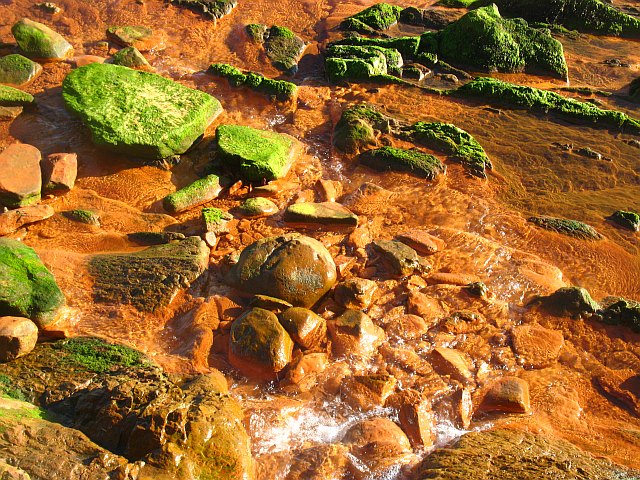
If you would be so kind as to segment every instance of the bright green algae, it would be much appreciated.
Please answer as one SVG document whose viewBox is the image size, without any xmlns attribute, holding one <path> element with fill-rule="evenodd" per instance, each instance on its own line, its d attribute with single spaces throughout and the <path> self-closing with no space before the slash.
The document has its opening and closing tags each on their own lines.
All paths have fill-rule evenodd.
<svg viewBox="0 0 640 480">
<path fill-rule="evenodd" d="M 282 80 L 277 80 L 269 79 L 255 72 L 250 72 L 244 73 L 237 68 L 227 64 L 212 64 L 209 68 L 208 72 L 216 76 L 227 78 L 230 84 L 237 87 L 241 86 L 245 86 L 261 93 L 274 97 L 279 101 L 285 102 L 294 100 L 297 95 L 297 86 L 290 82 Z"/>
<path fill-rule="evenodd" d="M 42 23 L 32 21 L 25 18 L 16 23 L 12 28 L 12 33 L 20 49 L 27 57 L 39 59 L 60 59 L 64 58 L 72 52 L 73 48 L 63 37 Z"/>
<path fill-rule="evenodd" d="M 25 106 L 34 102 L 34 97 L 27 93 L 12 87 L 0 85 L 0 106 Z"/>
<path fill-rule="evenodd" d="M 145 158 L 160 159 L 183 153 L 190 147 L 222 109 L 219 101 L 206 93 L 183 86 L 173 81 L 155 74 L 133 70 L 122 66 L 94 63 L 72 71 L 63 81 L 63 98 L 68 109 L 79 116 L 92 132 L 94 142 L 98 145 L 123 154 Z"/>
<path fill-rule="evenodd" d="M 436 178 L 438 175 L 446 172 L 446 167 L 434 156 L 415 150 L 408 150 L 390 147 L 384 147 L 367 151 L 360 155 L 360 162 L 374 169 L 383 171 L 390 170 L 409 172 L 415 175 L 432 180 Z"/>
<path fill-rule="evenodd" d="M 379 3 L 365 9 L 358 13 L 344 20 L 341 25 L 342 28 L 348 30 L 364 25 L 374 30 L 383 30 L 387 29 L 398 21 L 402 8 L 397 6 L 384 3 Z"/>
<path fill-rule="evenodd" d="M 175 213 L 183 211 L 195 206 L 205 203 L 216 198 L 222 189 L 218 176 L 212 174 L 200 179 L 177 191 L 166 196 L 163 201 L 163 208 L 169 212 Z"/>
<path fill-rule="evenodd" d="M 4 84 L 8 84 L 16 86 L 20 86 L 26 84 L 31 81 L 41 73 L 42 67 L 37 63 L 19 54 L 12 54 L 0 58 L 0 83 Z"/>
<path fill-rule="evenodd" d="M 337 148 L 349 153 L 354 153 L 366 146 L 375 144 L 375 131 L 386 133 L 390 133 L 390 119 L 367 105 L 356 105 L 344 110 L 335 128 L 333 142 Z"/>
</svg>

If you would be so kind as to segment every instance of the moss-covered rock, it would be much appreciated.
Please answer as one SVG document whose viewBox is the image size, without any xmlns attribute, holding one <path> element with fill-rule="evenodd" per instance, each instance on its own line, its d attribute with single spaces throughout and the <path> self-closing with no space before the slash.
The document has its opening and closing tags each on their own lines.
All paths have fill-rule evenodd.
<svg viewBox="0 0 640 480">
<path fill-rule="evenodd" d="M 74 70 L 68 74 L 63 83 L 63 97 L 67 108 L 81 118 L 91 131 L 95 144 L 126 155 L 153 159 L 161 159 L 186 152 L 222 109 L 218 100 L 203 92 L 185 87 L 175 82 L 155 74 L 133 70 L 122 66 L 95 63 Z"/>
<path fill-rule="evenodd" d="M 0 84 L 12 86 L 21 86 L 26 85 L 35 79 L 42 71 L 42 66 L 23 56 L 18 54 L 12 54 L 0 58 Z"/>
<path fill-rule="evenodd" d="M 133 25 L 131 26 L 117 26 L 109 27 L 106 32 L 109 39 L 118 44 L 124 47 L 134 47 L 139 50 L 143 50 L 145 45 L 145 41 L 152 37 L 153 33 L 152 29 L 144 26 L 137 26 Z"/>
<path fill-rule="evenodd" d="M 491 78 L 482 77 L 474 80 L 464 85 L 453 92 L 454 95 L 479 97 L 500 105 L 511 106 L 544 112 L 549 112 L 564 116 L 607 127 L 619 127 L 631 132 L 640 132 L 640 121 L 630 117 L 622 112 L 611 110 L 604 110 L 591 103 L 582 102 L 556 93 L 531 87 L 514 84 Z"/>
<path fill-rule="evenodd" d="M 558 24 L 572 30 L 636 38 L 640 36 L 640 20 L 636 18 L 621 12 L 614 7 L 600 0 L 483 0 L 475 2 L 474 6 L 495 3 L 506 16 L 513 17 L 520 17 L 533 22 L 542 22 L 550 24 Z"/>
<path fill-rule="evenodd" d="M 296 203 L 291 205 L 285 210 L 284 219 L 286 222 L 299 223 L 306 223 L 330 225 L 338 225 L 357 226 L 358 222 L 358 216 L 345 207 L 335 202 L 325 202 L 319 203 L 305 202 L 303 203 Z"/>
<path fill-rule="evenodd" d="M 363 25 L 373 30 L 385 30 L 394 24 L 398 22 L 402 8 L 397 6 L 384 3 L 379 3 L 365 9 L 358 13 L 344 20 L 341 24 L 341 28 L 347 30 L 354 30 L 358 31 L 363 29 L 359 25 Z M 369 33 L 365 31 L 363 33 Z"/>
<path fill-rule="evenodd" d="M 450 155 L 451 159 L 461 164 L 469 174 L 482 178 L 486 178 L 485 169 L 492 169 L 492 164 L 481 145 L 467 132 L 451 124 L 436 122 L 418 122 L 401 130 L 401 136 L 415 143 Z"/>
<path fill-rule="evenodd" d="M 396 171 L 409 172 L 415 175 L 432 180 L 436 178 L 438 175 L 446 172 L 446 167 L 434 156 L 415 150 L 409 150 L 390 147 L 384 147 L 367 151 L 359 156 L 360 162 L 374 169 L 381 171 L 388 171 L 392 170 Z"/>
<path fill-rule="evenodd" d="M 377 45 L 353 45 L 336 43 L 329 46 L 325 54 L 325 71 L 330 81 L 335 82 L 346 80 L 355 80 L 372 81 L 386 83 L 405 83 L 400 79 L 391 75 L 400 75 L 403 62 L 401 54 L 395 48 L 384 48 Z"/>
<path fill-rule="evenodd" d="M 600 305 L 594 300 L 586 289 L 579 287 L 562 287 L 549 295 L 536 298 L 529 304 L 540 304 L 547 310 L 555 315 L 562 316 L 571 316 L 573 317 L 587 315 L 591 315 L 600 309 Z"/>
<path fill-rule="evenodd" d="M 337 276 L 335 264 L 330 254 L 322 244 L 314 239 L 297 234 L 288 234 L 283 236 L 266 238 L 253 243 L 243 250 L 237 264 L 233 266 L 226 278 L 228 284 L 250 293 L 267 295 L 285 300 L 295 306 L 310 307 L 320 299 L 335 283 Z"/>
<path fill-rule="evenodd" d="M 34 97 L 27 93 L 12 87 L 0 85 L 0 106 L 9 107 L 21 106 L 25 106 L 30 104 L 34 102 Z"/>
<path fill-rule="evenodd" d="M 217 198 L 222 189 L 219 177 L 213 174 L 197 180 L 181 189 L 166 196 L 163 200 L 163 206 L 166 211 L 173 213 L 179 213 Z"/>
<path fill-rule="evenodd" d="M 251 40 L 257 43 L 264 43 L 268 34 L 269 29 L 266 25 L 262 24 L 249 24 L 244 28 L 247 34 Z"/>
<path fill-rule="evenodd" d="M 438 54 L 446 60 L 450 62 L 492 71 L 516 72 L 525 70 L 546 73 L 562 78 L 567 77 L 567 67 L 561 43 L 551 37 L 550 32 L 531 28 L 524 21 L 503 19 L 495 5 L 472 10 L 457 21 L 452 23 L 438 33 Z"/>
<path fill-rule="evenodd" d="M 297 86 L 290 82 L 282 80 L 276 80 L 267 78 L 255 72 L 244 72 L 228 64 L 212 64 L 209 69 L 208 72 L 216 76 L 227 78 L 230 84 L 237 87 L 244 86 L 274 98 L 279 101 L 284 102 L 293 102 L 297 97 Z"/>
<path fill-rule="evenodd" d="M 169 0 L 171 3 L 189 8 L 193 10 L 201 13 L 210 19 L 217 20 L 230 13 L 237 4 L 237 0 Z"/>
<path fill-rule="evenodd" d="M 275 67 L 282 71 L 292 75 L 296 73 L 298 68 L 298 63 L 304 52 L 307 46 L 305 42 L 288 28 L 273 25 L 263 37 L 265 50 L 267 56 Z"/>
<path fill-rule="evenodd" d="M 296 149 L 295 141 L 292 137 L 274 132 L 261 130 L 239 125 L 220 125 L 216 130 L 217 150 L 217 156 L 222 162 L 226 166 L 246 181 L 255 182 L 271 181 L 285 176 L 291 166 Z"/>
<path fill-rule="evenodd" d="M 30 58 L 48 60 L 56 60 L 63 59 L 70 55 L 73 51 L 73 47 L 60 35 L 42 23 L 35 22 L 25 18 L 23 18 L 12 27 L 12 33 L 20 49 L 24 55 Z"/>
<path fill-rule="evenodd" d="M 586 240 L 598 240 L 603 237 L 592 227 L 580 221 L 546 216 L 533 216 L 528 218 L 528 221 L 539 227 L 575 238 Z"/>
<path fill-rule="evenodd" d="M 6 238 L 0 238 L 0 316 L 18 316 L 30 318 L 40 327 L 45 327 L 54 321 L 57 311 L 65 304 L 65 299 L 52 274 L 44 265 L 34 250 L 18 241 Z"/>
<path fill-rule="evenodd" d="M 203 208 L 201 212 L 206 232 L 212 232 L 216 234 L 224 233 L 228 232 L 227 223 L 234 217 L 229 213 L 217 208 L 211 207 L 209 208 Z"/>
<path fill-rule="evenodd" d="M 388 50 L 394 50 L 400 53 L 402 58 L 398 59 L 398 54 L 393 52 L 386 58 L 396 62 L 396 69 L 403 65 L 398 63 L 402 60 L 413 59 L 420 52 L 421 36 L 411 36 L 387 38 L 371 38 L 352 36 L 332 43 L 329 48 L 331 52 L 331 47 L 348 45 L 353 46 L 374 46 Z"/>
<path fill-rule="evenodd" d="M 249 198 L 242 202 L 239 209 L 242 215 L 250 217 L 257 217 L 276 214 L 279 210 L 278 206 L 272 201 L 263 197 L 252 197 L 254 198 Z"/>
<path fill-rule="evenodd" d="M 90 225 L 100 226 L 100 218 L 98 214 L 90 210 L 78 209 L 68 211 L 62 212 L 63 216 L 73 221 Z"/>
<path fill-rule="evenodd" d="M 365 105 L 355 105 L 344 110 L 334 130 L 333 143 L 339 149 L 348 153 L 356 153 L 362 148 L 376 144 L 376 133 L 389 133 L 391 119 L 377 111 L 375 108 Z"/>
<path fill-rule="evenodd" d="M 116 65 L 119 65 L 135 69 L 144 70 L 152 70 L 152 67 L 142 53 L 136 47 L 125 47 L 114 54 L 109 63 Z"/>
<path fill-rule="evenodd" d="M 627 326 L 637 332 L 640 332 L 640 302 L 619 297 L 607 297 L 601 301 L 601 308 L 598 312 L 604 322 L 611 324 Z"/>
<path fill-rule="evenodd" d="M 640 231 L 640 215 L 637 213 L 628 211 L 618 210 L 613 214 L 609 217 L 611 221 L 629 230 L 636 231 Z"/>
<path fill-rule="evenodd" d="M 130 304 L 142 311 L 153 311 L 168 305 L 178 291 L 196 280 L 207 268 L 209 261 L 209 249 L 199 237 L 189 237 L 184 240 L 153 246 L 139 252 L 128 254 L 106 254 L 93 256 L 89 264 L 90 272 L 95 277 L 94 294 L 96 301 L 118 304 Z"/>
</svg>

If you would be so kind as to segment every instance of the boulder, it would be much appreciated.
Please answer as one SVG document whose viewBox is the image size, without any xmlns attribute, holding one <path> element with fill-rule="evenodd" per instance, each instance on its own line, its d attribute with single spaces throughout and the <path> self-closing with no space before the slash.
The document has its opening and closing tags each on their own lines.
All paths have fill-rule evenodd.
<svg viewBox="0 0 640 480">
<path fill-rule="evenodd" d="M 212 174 L 200 179 L 199 179 L 177 191 L 166 196 L 163 200 L 163 208 L 167 211 L 173 213 L 179 213 L 196 206 L 201 205 L 217 198 L 222 190 L 219 177 Z"/>
<path fill-rule="evenodd" d="M 252 182 L 261 182 L 274 180 L 285 176 L 291 167 L 299 143 L 290 136 L 269 131 L 260 130 L 249 127 L 237 125 L 220 125 L 216 131 L 218 156 L 224 165 L 238 175 L 244 180 Z"/>
<path fill-rule="evenodd" d="M 337 356 L 358 357 L 369 357 L 375 353 L 377 349 L 383 342 L 385 338 L 385 333 L 381 328 L 374 324 L 369 316 L 360 311 L 348 309 L 336 319 L 328 322 L 328 327 L 332 342 L 332 353 Z"/>
<path fill-rule="evenodd" d="M 486 387 L 481 400 L 474 413 L 508 413 L 525 414 L 530 412 L 529 387 L 528 383 L 524 380 L 516 377 L 506 376 L 497 379 L 493 381 Z"/>
<path fill-rule="evenodd" d="M 326 343 L 327 335 L 326 320 L 308 309 L 300 307 L 293 307 L 285 310 L 278 317 L 280 322 L 295 342 L 302 347 L 307 349 L 319 347 Z"/>
<path fill-rule="evenodd" d="M 265 41 L 264 45 L 267 56 L 276 68 L 289 74 L 296 74 L 298 67 L 298 63 L 304 52 L 307 46 L 305 42 L 288 28 L 273 25 L 268 31 L 264 37 Z"/>
<path fill-rule="evenodd" d="M 319 203 L 306 202 L 302 203 L 296 203 L 289 206 L 284 213 L 284 221 L 294 223 L 313 223 L 327 225 L 338 225 L 357 226 L 358 222 L 358 217 L 345 207 L 334 202 L 325 202 Z"/>
<path fill-rule="evenodd" d="M 367 151 L 358 156 L 361 163 L 375 170 L 382 171 L 392 171 L 407 172 L 419 177 L 434 180 L 437 176 L 446 172 L 446 168 L 441 161 L 432 155 L 424 153 L 414 149 L 409 150 L 390 147 L 383 147 Z"/>
<path fill-rule="evenodd" d="M 12 87 L 0 85 L 0 106 L 6 110 L 12 107 L 20 107 L 26 106 L 34 102 L 34 97 L 27 93 Z M 19 112 L 22 111 L 21 107 Z"/>
<path fill-rule="evenodd" d="M 31 145 L 23 144 L 12 144 L 0 153 L 0 206 L 15 208 L 31 205 L 40 201 L 42 180 L 40 165 L 41 155 L 39 150 Z"/>
<path fill-rule="evenodd" d="M 281 236 L 262 239 L 250 245 L 243 250 L 237 264 L 233 266 L 226 278 L 227 282 L 238 289 L 251 293 L 269 295 L 286 301 L 296 306 L 309 307 L 316 303 L 335 283 L 337 275 L 335 264 L 330 254 L 322 244 L 314 239 L 294 233 Z"/>
<path fill-rule="evenodd" d="M 18 87 L 25 86 L 34 80 L 42 71 L 42 66 L 23 56 L 18 54 L 12 54 L 0 58 L 0 84 Z"/>
<path fill-rule="evenodd" d="M 38 336 L 38 329 L 35 323 L 27 318 L 19 317 L 0 317 L 0 362 L 6 362 L 30 353 L 34 348 L 37 342 Z"/>
<path fill-rule="evenodd" d="M 377 289 L 377 284 L 371 280 L 360 278 L 349 278 L 335 287 L 334 298 L 338 304 L 346 308 L 353 309 L 365 309 L 369 307 L 373 299 L 373 296 Z"/>
<path fill-rule="evenodd" d="M 416 270 L 422 273 L 427 273 L 431 267 L 420 258 L 415 250 L 403 243 L 393 240 L 378 240 L 372 243 L 374 249 L 382 258 L 383 262 L 385 262 L 393 275 L 404 276 L 411 275 Z"/>
<path fill-rule="evenodd" d="M 230 337 L 229 359 L 231 364 L 245 374 L 261 378 L 272 378 L 290 363 L 292 355 L 293 343 L 289 335 L 279 322 L 277 316 L 270 311 L 259 308 L 252 308 L 234 321 L 231 328 Z"/>
<path fill-rule="evenodd" d="M 17 316 L 31 318 L 41 329 L 54 321 L 57 311 L 65 302 L 64 296 L 60 290 L 53 276 L 44 265 L 34 250 L 18 241 L 6 238 L 0 238 L 0 316 Z"/>
<path fill-rule="evenodd" d="M 0 236 L 4 236 L 16 231 L 21 227 L 25 225 L 41 221 L 54 215 L 55 211 L 50 205 L 32 205 L 29 206 L 7 211 L 7 212 L 0 214 Z"/>
<path fill-rule="evenodd" d="M 402 8 L 397 6 L 384 3 L 378 3 L 369 7 L 346 19 L 341 24 L 341 28 L 347 30 L 353 30 L 362 33 L 371 33 L 372 30 L 386 30 L 391 26 L 398 22 Z"/>
<path fill-rule="evenodd" d="M 519 363 L 526 368 L 532 368 L 536 369 L 543 368 L 553 365 L 557 360 L 564 345 L 564 339 L 561 331 L 547 329 L 537 325 L 523 325 L 514 327 L 511 332 L 513 347 L 515 352 L 518 356 Z"/>
<path fill-rule="evenodd" d="M 154 311 L 168 305 L 180 289 L 191 284 L 207 269 L 209 261 L 209 249 L 199 237 L 188 237 L 188 238 L 165 244 L 152 246 L 144 250 L 128 254 L 111 253 L 93 256 L 89 263 L 90 273 L 95 277 L 94 294 L 96 301 L 114 304 L 130 304 L 142 311 Z"/>
<path fill-rule="evenodd" d="M 41 163 L 42 178 L 43 192 L 58 192 L 71 190 L 74 186 L 77 175 L 77 166 L 78 168 L 77 155 L 74 153 L 58 153 L 48 155 Z"/>
<path fill-rule="evenodd" d="M 94 142 L 99 146 L 130 156 L 157 160 L 186 152 L 222 110 L 219 101 L 206 93 L 183 86 L 173 81 L 152 73 L 138 71 L 116 65 L 95 63 L 74 70 L 68 74 L 63 83 L 63 97 L 67 108 L 80 117 L 91 131 Z"/>
<path fill-rule="evenodd" d="M 372 107 L 365 105 L 355 105 L 344 110 L 341 115 L 340 119 L 336 124 L 333 136 L 333 143 L 339 149 L 348 153 L 355 153 L 362 149 L 377 143 L 376 138 L 376 133 L 390 133 L 390 118 L 382 114 Z"/>
<path fill-rule="evenodd" d="M 49 60 L 61 60 L 72 54 L 74 48 L 63 37 L 45 25 L 25 18 L 24 18 L 12 27 L 12 33 L 20 49 L 27 57 L 36 59 Z"/>
</svg>

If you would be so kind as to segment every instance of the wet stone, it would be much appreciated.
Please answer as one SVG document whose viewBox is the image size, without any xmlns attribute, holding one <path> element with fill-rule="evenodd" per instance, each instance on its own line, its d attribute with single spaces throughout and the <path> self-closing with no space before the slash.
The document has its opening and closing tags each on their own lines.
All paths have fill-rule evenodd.
<svg viewBox="0 0 640 480">
<path fill-rule="evenodd" d="M 472 368 L 472 363 L 468 355 L 453 348 L 436 347 L 431 354 L 432 365 L 437 372 L 442 375 L 448 375 L 453 379 L 460 382 L 464 385 L 475 385 L 474 374 Z"/>
<path fill-rule="evenodd" d="M 154 35 L 152 29 L 144 26 L 114 26 L 107 29 L 107 37 L 112 41 L 124 47 L 134 47 L 139 51 L 143 52 L 155 49 L 160 46 L 160 38 Z"/>
<path fill-rule="evenodd" d="M 602 235 L 600 234 L 591 226 L 579 221 L 561 218 L 557 218 L 548 216 L 533 216 L 528 218 L 528 221 L 541 228 L 579 239 L 588 240 L 598 240 L 602 238 Z"/>
<path fill-rule="evenodd" d="M 344 445 L 338 444 L 330 444 L 326 445 L 320 445 L 307 448 L 296 454 L 285 480 L 323 480 L 335 478 L 342 478 L 346 472 L 348 460 L 347 454 L 348 450 Z"/>
<path fill-rule="evenodd" d="M 35 346 L 38 338 L 38 329 L 35 323 L 27 318 L 19 317 L 0 317 L 0 362 L 6 362 L 30 353 Z"/>
<path fill-rule="evenodd" d="M 254 295 L 249 303 L 249 307 L 254 308 L 260 308 L 264 309 L 278 313 L 293 307 L 290 303 L 283 300 L 265 295 L 261 295 L 257 294 L 259 295 Z"/>
<path fill-rule="evenodd" d="M 95 212 L 87 210 L 78 209 L 62 212 L 62 215 L 72 221 L 89 225 L 100 226 L 100 219 L 99 215 Z"/>
<path fill-rule="evenodd" d="M 298 63 L 306 48 L 306 43 L 289 29 L 285 27 L 272 26 L 263 37 L 266 54 L 276 68 L 282 71 L 292 75 L 296 73 L 298 68 Z"/>
<path fill-rule="evenodd" d="M 393 319 L 392 321 L 387 324 L 386 331 L 389 336 L 399 338 L 405 341 L 415 340 L 420 338 L 428 331 L 430 327 L 423 318 L 417 315 L 410 314 L 406 314 Z"/>
<path fill-rule="evenodd" d="M 353 408 L 362 411 L 368 411 L 378 407 L 384 406 L 387 399 L 393 392 L 397 384 L 396 378 L 390 375 L 384 374 L 376 374 L 374 375 L 357 375 L 346 379 L 343 383 L 341 390 L 341 398 Z"/>
<path fill-rule="evenodd" d="M 108 63 L 127 67 L 140 70 L 149 71 L 153 70 L 153 68 L 141 52 L 136 47 L 126 47 L 115 53 L 112 58 L 108 60 Z"/>
<path fill-rule="evenodd" d="M 219 19 L 230 13 L 237 4 L 237 0 L 170 0 L 171 3 L 192 9 L 201 13 L 205 16 L 215 20 Z"/>
<path fill-rule="evenodd" d="M 382 256 L 383 261 L 389 265 L 392 274 L 402 276 L 406 276 L 411 274 L 416 270 L 420 272 L 425 273 L 430 270 L 430 266 L 422 261 L 415 250 L 408 246 L 400 242 L 392 240 L 378 240 L 372 243 L 374 250 Z"/>
<path fill-rule="evenodd" d="M 302 347 L 307 349 L 316 348 L 326 343 L 327 335 L 327 328 L 325 319 L 308 309 L 300 307 L 294 307 L 286 310 L 279 315 L 279 320 L 282 325 L 287 331 L 295 342 Z"/>
<path fill-rule="evenodd" d="M 128 240 L 140 245 L 148 246 L 165 244 L 174 241 L 184 240 L 186 238 L 184 234 L 175 232 L 134 232 L 127 235 Z"/>
<path fill-rule="evenodd" d="M 263 197 L 255 197 L 244 200 L 239 207 L 240 212 L 245 216 L 250 217 L 259 217 L 272 215 L 278 212 L 279 210 L 278 206 L 272 201 Z"/>
<path fill-rule="evenodd" d="M 213 207 L 203 208 L 201 213 L 206 232 L 210 232 L 219 235 L 224 234 L 229 232 L 228 226 L 228 222 L 233 219 L 233 216 L 227 212 Z"/>
<path fill-rule="evenodd" d="M 496 379 L 489 384 L 474 414 L 491 413 L 506 413 L 525 414 L 530 412 L 529 385 L 525 380 L 515 377 L 507 376 Z"/>
<path fill-rule="evenodd" d="M 338 304 L 350 309 L 365 309 L 369 307 L 373 299 L 373 296 L 377 289 L 377 284 L 371 280 L 359 278 L 349 278 L 335 287 L 334 298 Z"/>
<path fill-rule="evenodd" d="M 414 390 L 406 389 L 389 398 L 388 404 L 398 410 L 398 419 L 402 429 L 409 439 L 414 448 L 427 448 L 433 445 L 436 439 L 435 435 L 436 419 L 429 400 L 420 393 Z"/>
<path fill-rule="evenodd" d="M 404 243 L 415 250 L 422 255 L 431 255 L 447 247 L 444 241 L 424 231 L 416 230 L 411 230 L 398 235 L 397 238 L 400 242 Z"/>
<path fill-rule="evenodd" d="M 609 217 L 611 221 L 622 227 L 632 231 L 640 231 L 640 214 L 635 212 L 619 210 L 613 214 Z"/>
<path fill-rule="evenodd" d="M 0 153 L 0 205 L 10 208 L 17 208 L 40 202 L 40 192 L 42 183 L 40 165 L 41 155 L 39 150 L 31 145 L 23 144 L 12 144 Z"/>
<path fill-rule="evenodd" d="M 550 366 L 556 362 L 564 345 L 563 335 L 561 331 L 547 329 L 537 325 L 515 326 L 511 332 L 514 350 L 518 357 L 519 362 L 526 368 L 544 368 Z"/>
<path fill-rule="evenodd" d="M 579 287 L 562 287 L 548 296 L 538 298 L 533 302 L 541 303 L 543 307 L 553 314 L 560 316 L 571 316 L 573 317 L 594 314 L 599 308 L 598 303 L 594 301 L 589 293 L 586 289 Z"/>
<path fill-rule="evenodd" d="M 25 56 L 35 59 L 52 60 L 58 60 L 63 59 L 70 55 L 73 51 L 73 47 L 60 35 L 45 25 L 25 18 L 24 18 L 12 27 L 12 33 L 20 49 Z"/>
<path fill-rule="evenodd" d="M 179 213 L 194 207 L 201 205 L 217 198 L 222 190 L 220 183 L 220 178 L 216 175 L 208 175 L 166 196 L 163 200 L 163 208 L 167 211 L 173 213 Z"/>
<path fill-rule="evenodd" d="M 0 58 L 0 84 L 17 87 L 25 86 L 34 80 L 42 71 L 42 66 L 23 56 L 18 54 L 12 54 Z"/>
<path fill-rule="evenodd" d="M 33 205 L 29 206 L 7 211 L 7 212 L 0 214 L 0 237 L 16 231 L 22 226 L 41 221 L 51 217 L 55 212 L 51 206 L 47 205 Z"/>
<path fill-rule="evenodd" d="M 438 175 L 446 173 L 446 168 L 437 158 L 432 155 L 421 152 L 418 150 L 407 150 L 390 147 L 383 147 L 367 151 L 358 156 L 361 163 L 375 170 L 382 171 L 390 171 L 407 172 L 419 177 L 431 180 L 434 180 Z"/>
<path fill-rule="evenodd" d="M 336 319 L 327 323 L 332 341 L 332 352 L 334 355 L 345 356 L 367 357 L 372 355 L 383 342 L 385 338 L 384 331 L 373 323 L 370 317 L 361 311 L 347 309 L 343 314 Z"/>
<path fill-rule="evenodd" d="M 358 217 L 345 207 L 334 202 L 312 203 L 305 202 L 291 205 L 287 208 L 284 214 L 284 221 L 294 223 L 314 223 L 326 225 L 336 225 L 357 226 L 358 222 Z"/>
</svg>

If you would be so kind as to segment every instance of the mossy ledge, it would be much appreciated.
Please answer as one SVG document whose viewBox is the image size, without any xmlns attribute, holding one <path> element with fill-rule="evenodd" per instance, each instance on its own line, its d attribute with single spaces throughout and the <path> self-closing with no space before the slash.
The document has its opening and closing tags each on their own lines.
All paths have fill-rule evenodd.
<svg viewBox="0 0 640 480">
<path fill-rule="evenodd" d="M 227 64 L 214 63 L 210 65 L 208 72 L 214 76 L 226 78 L 231 86 L 238 87 L 243 86 L 264 94 L 273 98 L 281 102 L 294 102 L 297 97 L 297 86 L 290 82 L 282 80 L 276 80 L 267 78 L 258 73 L 249 71 L 244 72 L 237 68 Z"/>
</svg>

